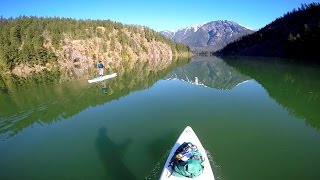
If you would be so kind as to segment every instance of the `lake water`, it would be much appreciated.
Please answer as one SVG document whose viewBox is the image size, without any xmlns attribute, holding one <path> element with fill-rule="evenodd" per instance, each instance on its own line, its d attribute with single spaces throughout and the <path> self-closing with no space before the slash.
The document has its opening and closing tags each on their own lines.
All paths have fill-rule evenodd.
<svg viewBox="0 0 320 180">
<path fill-rule="evenodd" d="M 192 127 L 208 152 L 216 179 L 221 180 L 246 180 L 250 179 L 269 180 L 297 179 L 310 180 L 320 179 L 320 67 L 293 63 L 283 63 L 279 60 L 266 58 L 254 59 L 242 59 L 238 58 L 223 60 L 212 56 L 212 58 L 200 58 L 174 65 L 167 69 L 155 72 L 145 71 L 141 68 L 137 68 L 101 83 L 89 84 L 84 78 L 66 82 L 44 83 L 37 80 L 28 82 L 3 82 L 0 94 L 0 180 L 31 179 L 36 180 L 53 179 L 82 179 L 113 180 L 158 179 L 170 149 L 181 132 L 188 124 Z"/>
</svg>

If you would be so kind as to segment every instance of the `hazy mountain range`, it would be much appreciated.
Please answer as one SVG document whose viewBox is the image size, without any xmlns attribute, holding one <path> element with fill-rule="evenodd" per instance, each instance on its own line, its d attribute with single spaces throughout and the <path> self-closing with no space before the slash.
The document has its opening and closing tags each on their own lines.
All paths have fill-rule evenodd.
<svg viewBox="0 0 320 180">
<path fill-rule="evenodd" d="M 187 45 L 193 49 L 201 48 L 215 51 L 225 47 L 228 43 L 232 42 L 240 37 L 255 32 L 232 21 L 220 20 L 218 21 L 214 21 L 199 25 L 188 27 L 183 28 L 176 31 L 161 31 L 160 33 L 169 38 L 175 42 L 180 43 Z"/>
</svg>

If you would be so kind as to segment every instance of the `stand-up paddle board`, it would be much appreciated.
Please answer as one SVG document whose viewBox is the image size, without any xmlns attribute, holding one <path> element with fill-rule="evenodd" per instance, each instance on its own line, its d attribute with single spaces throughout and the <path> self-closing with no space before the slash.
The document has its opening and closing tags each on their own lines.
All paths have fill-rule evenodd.
<svg viewBox="0 0 320 180">
<path fill-rule="evenodd" d="M 190 126 L 187 126 L 184 130 L 179 137 L 171 150 L 171 151 L 165 164 L 161 175 L 160 180 L 185 180 L 189 179 L 196 180 L 215 180 L 211 166 L 209 160 L 203 147 L 200 141 Z M 204 159 L 203 168 L 203 172 L 199 176 L 191 178 L 189 177 L 179 177 L 174 175 L 173 172 L 172 166 L 170 166 L 170 160 L 171 162 L 173 156 L 175 156 L 175 153 L 179 146 L 185 142 L 190 142 L 196 146 L 198 150 L 202 155 Z"/>
<path fill-rule="evenodd" d="M 105 80 L 111 78 L 118 76 L 117 75 L 117 73 L 113 73 L 111 74 L 110 74 L 98 77 L 88 80 L 89 83 L 93 83 Z"/>
</svg>

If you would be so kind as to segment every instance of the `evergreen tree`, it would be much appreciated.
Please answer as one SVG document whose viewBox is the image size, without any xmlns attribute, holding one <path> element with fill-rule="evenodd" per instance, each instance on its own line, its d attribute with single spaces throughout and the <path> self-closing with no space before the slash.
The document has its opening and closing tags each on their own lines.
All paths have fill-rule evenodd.
<svg viewBox="0 0 320 180">
<path fill-rule="evenodd" d="M 129 58 L 127 47 L 131 47 L 134 51 L 138 51 L 136 43 L 126 34 L 139 34 L 150 42 L 154 40 L 162 42 L 169 45 L 173 52 L 180 51 L 185 51 L 189 49 L 182 45 L 177 45 L 160 34 L 146 27 L 130 26 L 108 20 L 77 20 L 69 18 L 42 18 L 21 16 L 17 18 L 11 18 L 7 19 L 0 16 L 0 73 L 11 69 L 20 64 L 27 64 L 31 66 L 37 64 L 44 65 L 49 62 L 53 63 L 57 63 L 57 58 L 53 51 L 61 50 L 63 39 L 68 38 L 76 40 L 83 40 L 100 37 L 103 41 L 101 46 L 105 49 L 109 46 L 104 41 L 110 41 L 110 47 L 111 51 L 116 50 L 116 42 L 118 42 L 124 47 L 121 53 L 124 57 Z M 145 51 L 148 51 L 145 46 Z M 115 32 L 118 34 L 111 34 Z"/>
</svg>

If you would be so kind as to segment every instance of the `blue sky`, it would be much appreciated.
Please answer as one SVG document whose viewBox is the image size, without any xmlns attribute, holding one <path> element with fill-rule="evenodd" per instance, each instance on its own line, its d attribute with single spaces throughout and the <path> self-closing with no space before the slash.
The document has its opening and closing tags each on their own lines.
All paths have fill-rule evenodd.
<svg viewBox="0 0 320 180">
<path fill-rule="evenodd" d="M 251 29 L 258 29 L 263 27 L 277 18 L 283 15 L 294 8 L 298 8 L 303 3 L 320 2 L 320 0 L 230 0 L 0 0 L 0 15 L 6 18 L 15 17 L 22 15 L 31 16 L 54 17 L 65 17 L 79 19 L 100 19 L 104 20 L 108 19 L 127 24 L 133 24 L 147 26 L 157 31 L 164 30 L 176 30 L 185 27 L 217 20 L 231 20 Z"/>
</svg>

